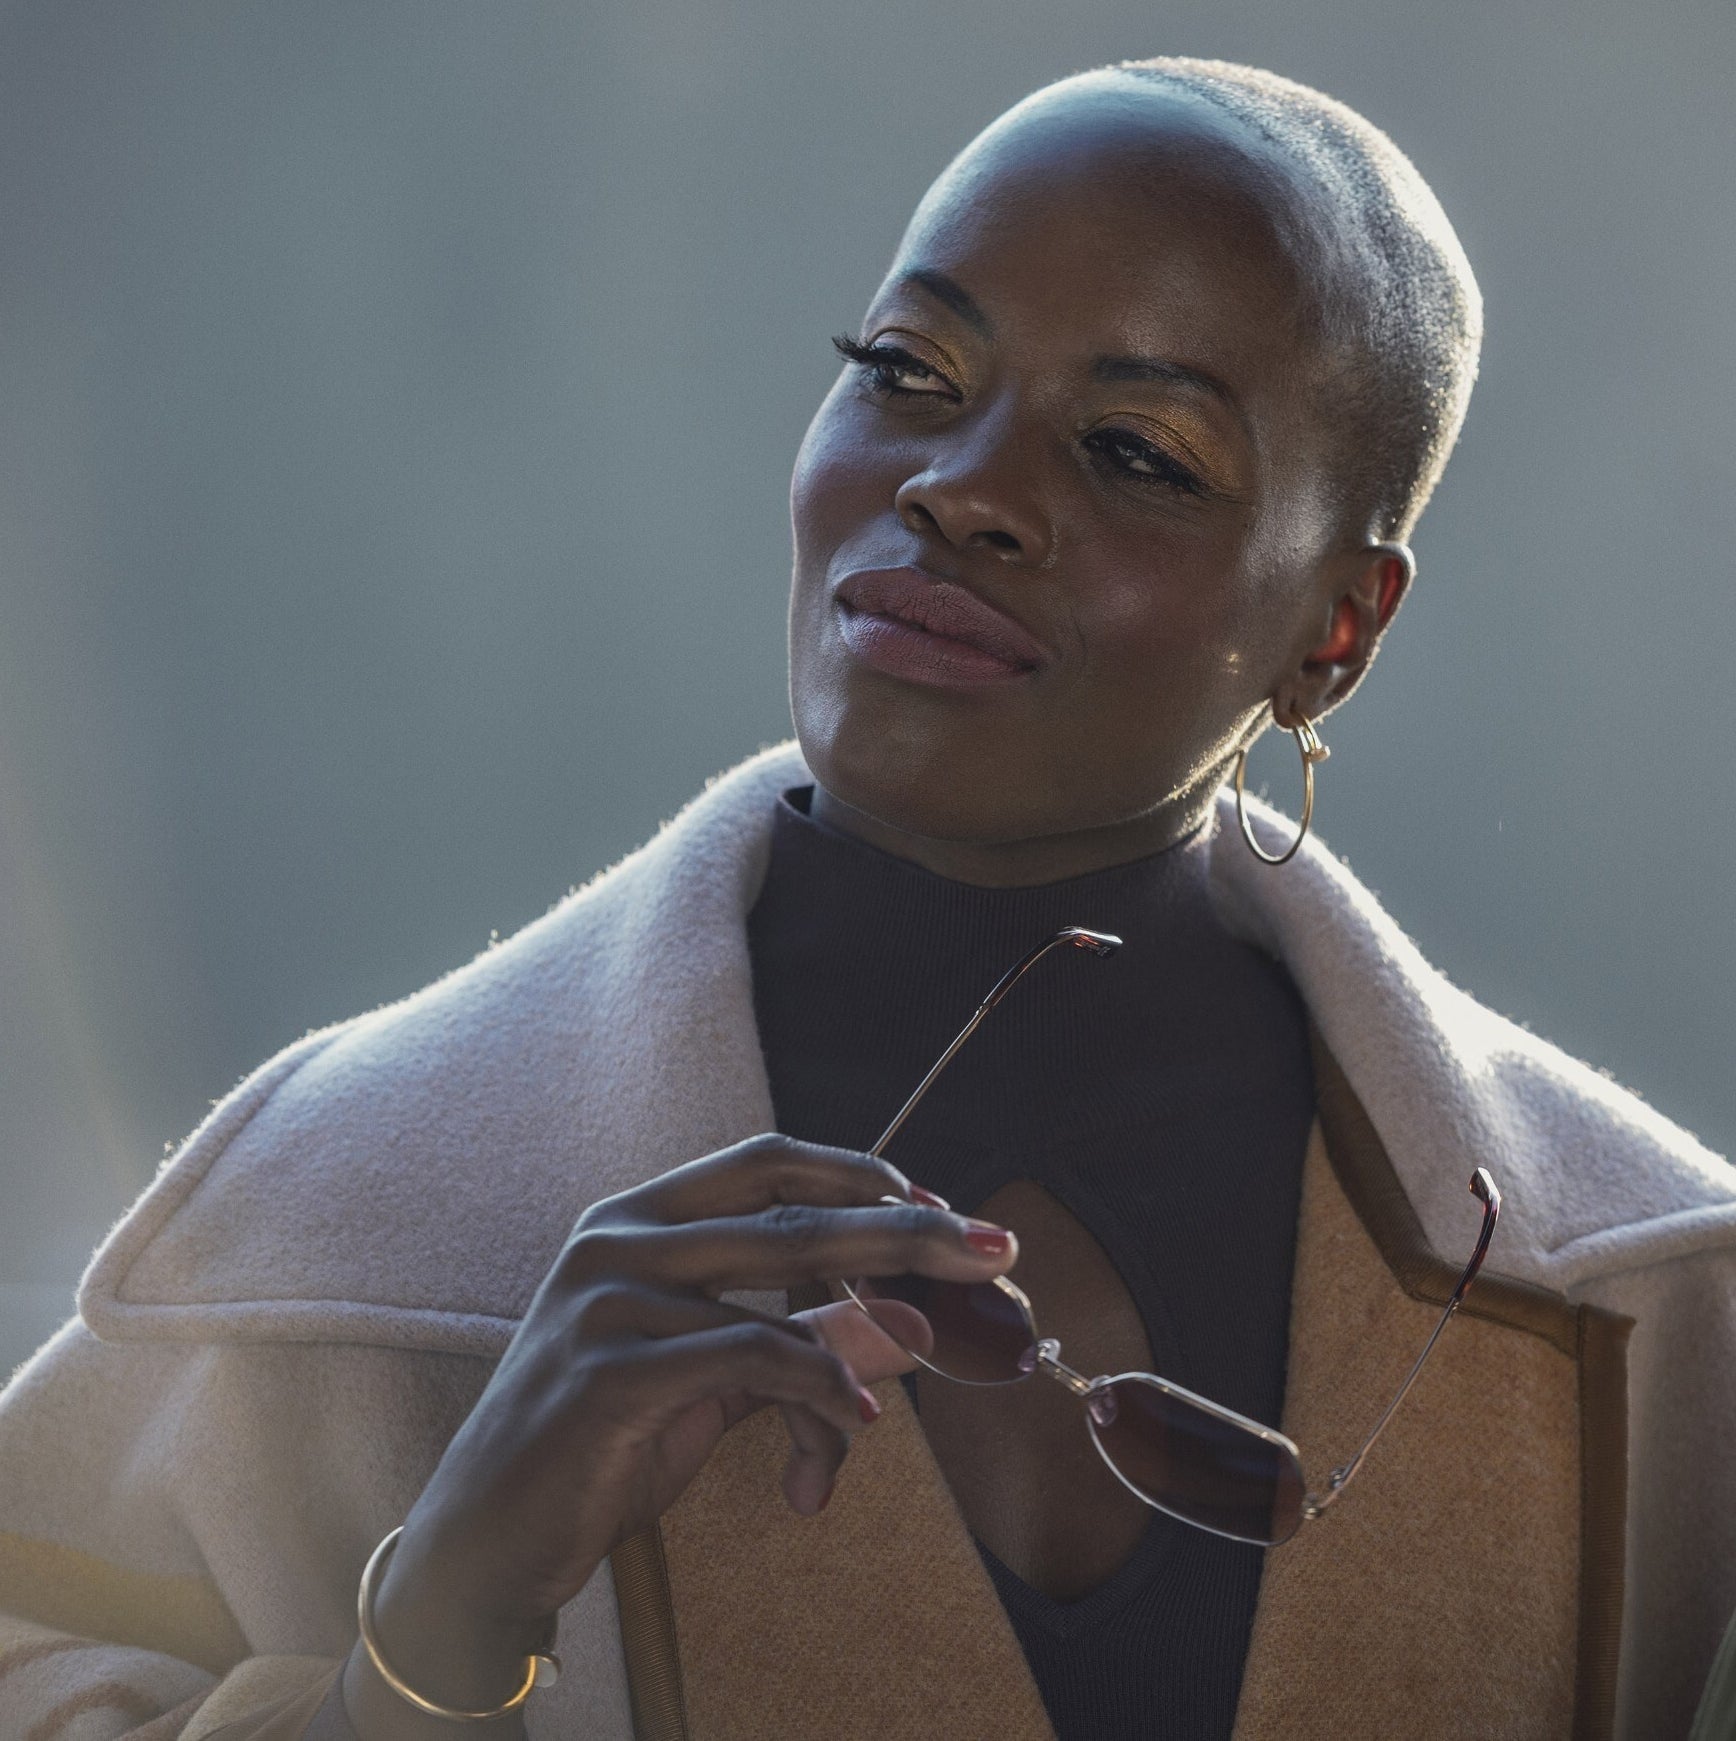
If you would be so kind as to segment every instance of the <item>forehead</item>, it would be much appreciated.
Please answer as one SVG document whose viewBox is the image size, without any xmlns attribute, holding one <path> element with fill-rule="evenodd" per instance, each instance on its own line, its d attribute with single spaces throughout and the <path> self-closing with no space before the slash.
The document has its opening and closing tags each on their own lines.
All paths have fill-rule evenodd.
<svg viewBox="0 0 1736 1741">
<path fill-rule="evenodd" d="M 1009 112 L 974 141 L 929 190 L 910 223 L 887 285 L 926 268 L 956 278 L 992 321 L 1030 328 L 1058 345 L 1190 353 L 1186 360 L 1256 388 L 1255 376 L 1284 372 L 1311 349 L 1321 310 L 1306 191 L 1288 161 L 1215 105 L 1120 75 L 1106 75 L 1051 88 Z"/>
</svg>

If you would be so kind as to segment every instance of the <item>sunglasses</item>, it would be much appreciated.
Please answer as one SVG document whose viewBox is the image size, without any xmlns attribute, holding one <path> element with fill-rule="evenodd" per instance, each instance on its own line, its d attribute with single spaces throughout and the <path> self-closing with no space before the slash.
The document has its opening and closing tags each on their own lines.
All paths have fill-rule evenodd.
<svg viewBox="0 0 1736 1741">
<path fill-rule="evenodd" d="M 842 1283 L 847 1294 L 876 1325 L 925 1369 L 952 1381 L 977 1386 L 1013 1384 L 1040 1372 L 1063 1384 L 1083 1403 L 1086 1427 L 1097 1450 L 1117 1478 L 1143 1502 L 1183 1522 L 1234 1540 L 1266 1546 L 1280 1545 L 1337 1501 L 1394 1415 L 1483 1263 L 1501 1207 L 1501 1195 L 1486 1169 L 1478 1168 L 1469 1186 L 1484 1206 L 1477 1244 L 1433 1332 L 1389 1406 L 1353 1458 L 1332 1471 L 1323 1492 L 1309 1492 L 1297 1447 L 1287 1436 L 1153 1374 L 1134 1372 L 1088 1378 L 1062 1361 L 1060 1343 L 1040 1335 L 1032 1302 L 1005 1276 L 979 1283 L 944 1282 L 916 1275 L 852 1279 Z M 1002 976 L 868 1153 L 878 1157 L 971 1035 L 1024 974 L 1053 949 L 1071 947 L 1102 958 L 1116 951 L 1119 937 L 1070 926 L 1039 944 Z M 932 1341 L 915 1331 L 909 1312 L 919 1313 Z"/>
</svg>

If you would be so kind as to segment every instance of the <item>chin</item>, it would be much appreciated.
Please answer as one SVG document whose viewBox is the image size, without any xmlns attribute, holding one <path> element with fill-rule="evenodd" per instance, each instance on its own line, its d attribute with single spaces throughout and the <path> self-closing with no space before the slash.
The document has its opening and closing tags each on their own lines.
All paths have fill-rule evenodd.
<svg viewBox="0 0 1736 1741">
<path fill-rule="evenodd" d="M 869 722 L 852 713 L 797 708 L 796 727 L 804 757 L 817 782 L 836 799 L 887 827 L 932 840 L 987 845 L 1039 838 L 1092 826 L 1095 820 L 1076 813 L 1077 793 L 1045 766 L 1046 757 L 1024 753 L 1002 733 L 986 744 L 971 733 L 924 730 L 910 719 Z"/>
</svg>

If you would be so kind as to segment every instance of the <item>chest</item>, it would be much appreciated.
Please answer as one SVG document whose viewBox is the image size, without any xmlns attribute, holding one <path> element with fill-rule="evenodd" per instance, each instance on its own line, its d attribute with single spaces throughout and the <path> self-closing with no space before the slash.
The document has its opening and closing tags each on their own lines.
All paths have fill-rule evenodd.
<svg viewBox="0 0 1736 1741">
<path fill-rule="evenodd" d="M 1064 1387 L 1037 1374 L 1017 1384 L 970 1387 L 924 1371 L 916 1383 L 921 1428 L 964 1518 L 978 1540 L 1023 1581 L 1056 1601 L 1073 1601 L 1105 1581 L 1133 1554 L 1153 1513 L 1106 1466 L 1087 1431 L 1083 1404 Z M 994 1191 L 977 1212 L 1014 1230 L 1021 1248 L 1015 1278 L 1034 1302 L 1040 1334 L 1060 1340 L 1065 1359 L 1087 1375 L 1150 1369 L 1151 1350 L 1139 1309 L 1103 1246 L 1052 1194 L 1034 1182 L 1021 1179 Z"/>
</svg>

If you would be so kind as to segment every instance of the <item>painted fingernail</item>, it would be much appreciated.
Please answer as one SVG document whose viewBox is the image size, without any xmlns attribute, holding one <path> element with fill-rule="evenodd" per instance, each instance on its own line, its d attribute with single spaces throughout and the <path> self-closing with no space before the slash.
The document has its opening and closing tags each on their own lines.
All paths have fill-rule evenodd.
<svg viewBox="0 0 1736 1741">
<path fill-rule="evenodd" d="M 879 1418 L 882 1410 L 877 1400 L 867 1388 L 859 1386 L 857 1390 L 857 1398 L 859 1414 L 864 1424 L 870 1424 Z"/>
<path fill-rule="evenodd" d="M 1009 1248 L 1011 1237 L 1007 1230 L 985 1222 L 970 1220 L 965 1223 L 964 1240 L 972 1249 L 984 1255 L 995 1256 L 1004 1255 Z"/>
<path fill-rule="evenodd" d="M 909 1186 L 911 1200 L 923 1206 L 941 1210 L 950 1210 L 950 1204 L 943 1198 L 917 1185 Z"/>
</svg>

